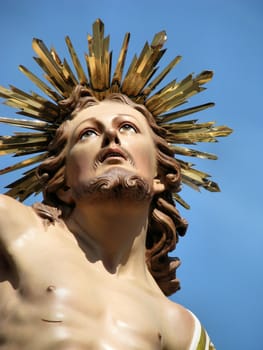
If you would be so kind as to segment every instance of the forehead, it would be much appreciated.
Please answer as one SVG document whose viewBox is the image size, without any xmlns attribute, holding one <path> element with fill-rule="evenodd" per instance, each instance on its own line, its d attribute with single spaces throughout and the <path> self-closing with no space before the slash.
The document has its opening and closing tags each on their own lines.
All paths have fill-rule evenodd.
<svg viewBox="0 0 263 350">
<path fill-rule="evenodd" d="M 83 122 L 95 119 L 103 123 L 109 122 L 116 117 L 121 116 L 129 118 L 139 124 L 143 128 L 150 129 L 148 122 L 146 118 L 142 113 L 135 109 L 131 106 L 123 103 L 112 101 L 102 101 L 95 105 L 86 108 L 77 113 L 73 120 L 70 121 L 70 131 L 71 133 Z"/>
</svg>

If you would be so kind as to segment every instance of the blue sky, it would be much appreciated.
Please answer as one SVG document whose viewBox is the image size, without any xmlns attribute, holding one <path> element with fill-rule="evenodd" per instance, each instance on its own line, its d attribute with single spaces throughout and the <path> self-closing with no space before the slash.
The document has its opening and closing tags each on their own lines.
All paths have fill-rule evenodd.
<svg viewBox="0 0 263 350">
<path fill-rule="evenodd" d="M 156 32 L 165 29 L 168 35 L 167 50 L 162 67 L 178 54 L 183 55 L 183 60 L 171 75 L 180 79 L 192 72 L 198 73 L 205 69 L 211 69 L 216 73 L 213 81 L 207 85 L 207 90 L 190 101 L 188 106 L 211 101 L 216 102 L 216 107 L 195 115 L 201 121 L 215 120 L 219 125 L 228 125 L 235 130 L 229 138 L 221 138 L 217 144 L 206 144 L 198 147 L 205 151 L 215 153 L 220 157 L 217 161 L 193 160 L 201 169 L 213 175 L 213 179 L 220 184 L 221 193 L 197 192 L 183 187 L 182 195 L 191 205 L 191 210 L 180 209 L 189 222 L 188 234 L 181 239 L 175 254 L 181 258 L 182 264 L 178 272 L 183 289 L 171 298 L 191 309 L 206 327 L 219 350 L 246 349 L 261 350 L 263 346 L 262 317 L 263 307 L 263 256 L 261 252 L 263 243 L 262 202 L 263 192 L 262 188 L 263 168 L 261 161 L 262 139 L 262 98 L 263 94 L 262 77 L 263 53 L 263 3 L 259 0 L 202 0 L 124 1 L 80 0 L 68 1 L 11 0 L 0 3 L 0 84 L 4 86 L 11 84 L 29 91 L 34 87 L 17 69 L 20 63 L 36 72 L 36 64 L 31 58 L 34 54 L 31 47 L 32 37 L 42 38 L 48 46 L 55 46 L 60 55 L 67 55 L 64 37 L 69 34 L 80 55 L 87 50 L 86 34 L 91 32 L 92 23 L 99 17 L 104 21 L 107 33 L 111 34 L 111 47 L 118 53 L 125 31 L 131 32 L 130 54 L 140 51 L 145 41 L 150 40 Z M 0 116 L 14 116 L 13 110 L 0 104 Z M 11 174 L 0 178 L 0 189 L 15 178 Z M 9 134 L 11 129 L 0 124 L 0 135 Z M 1 168 L 7 166 L 9 158 L 1 157 Z"/>
</svg>

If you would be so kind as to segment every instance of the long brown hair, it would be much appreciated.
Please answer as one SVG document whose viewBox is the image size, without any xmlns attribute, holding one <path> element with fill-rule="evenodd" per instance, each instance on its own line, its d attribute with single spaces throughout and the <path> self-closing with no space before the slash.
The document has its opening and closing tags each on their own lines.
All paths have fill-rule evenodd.
<svg viewBox="0 0 263 350">
<path fill-rule="evenodd" d="M 165 139 L 165 131 L 158 126 L 154 118 L 144 105 L 136 104 L 125 95 L 112 93 L 106 99 L 129 105 L 143 114 L 148 122 L 153 132 L 153 138 L 156 148 L 158 168 L 158 173 L 165 185 L 165 190 L 161 193 L 153 197 L 151 204 L 149 215 L 149 224 L 147 233 L 146 248 L 146 263 L 152 275 L 165 295 L 170 295 L 175 292 L 180 288 L 179 282 L 176 278 L 176 269 L 180 263 L 179 258 L 169 257 L 168 253 L 174 250 L 179 237 L 185 234 L 187 227 L 187 223 L 180 215 L 175 206 L 175 203 L 172 197 L 172 192 L 177 192 L 180 190 L 181 180 L 180 168 L 174 157 L 173 153 L 170 149 Z M 66 155 L 65 151 L 67 140 L 69 125 L 68 119 L 73 119 L 80 110 L 99 103 L 97 99 L 93 97 L 88 89 L 78 84 L 69 98 L 60 102 L 62 112 L 65 116 L 65 120 L 57 130 L 55 137 L 49 147 L 49 157 L 38 167 L 38 177 L 46 184 L 43 192 L 45 208 L 43 205 L 35 206 L 35 210 L 45 219 L 54 220 L 54 207 L 58 208 L 61 212 L 62 217 L 68 215 L 72 209 L 57 197 L 56 192 L 61 188 L 65 188 L 65 177 L 64 179 Z"/>
</svg>

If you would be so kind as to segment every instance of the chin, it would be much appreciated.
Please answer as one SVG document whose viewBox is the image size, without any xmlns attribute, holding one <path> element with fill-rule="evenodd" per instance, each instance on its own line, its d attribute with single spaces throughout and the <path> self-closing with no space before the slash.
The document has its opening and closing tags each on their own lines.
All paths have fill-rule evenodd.
<svg viewBox="0 0 263 350">
<path fill-rule="evenodd" d="M 75 187 L 72 188 L 72 192 L 76 202 L 83 199 L 91 201 L 100 200 L 104 201 L 108 199 L 113 200 L 115 199 L 120 200 L 126 200 L 138 202 L 151 200 L 152 194 L 152 185 L 143 177 L 137 174 L 136 172 L 121 166 L 115 166 L 107 170 L 101 174 L 80 183 Z"/>
</svg>

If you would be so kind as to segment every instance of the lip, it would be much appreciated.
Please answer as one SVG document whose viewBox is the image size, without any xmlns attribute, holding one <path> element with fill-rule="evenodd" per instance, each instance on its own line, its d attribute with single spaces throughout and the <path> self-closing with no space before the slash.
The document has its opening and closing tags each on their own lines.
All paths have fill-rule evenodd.
<svg viewBox="0 0 263 350">
<path fill-rule="evenodd" d="M 117 148 L 108 148 L 106 149 L 101 151 L 101 153 L 99 155 L 99 161 L 102 163 L 106 160 L 110 158 L 121 158 L 125 160 L 127 160 L 127 158 L 125 154 L 121 149 Z"/>
</svg>

